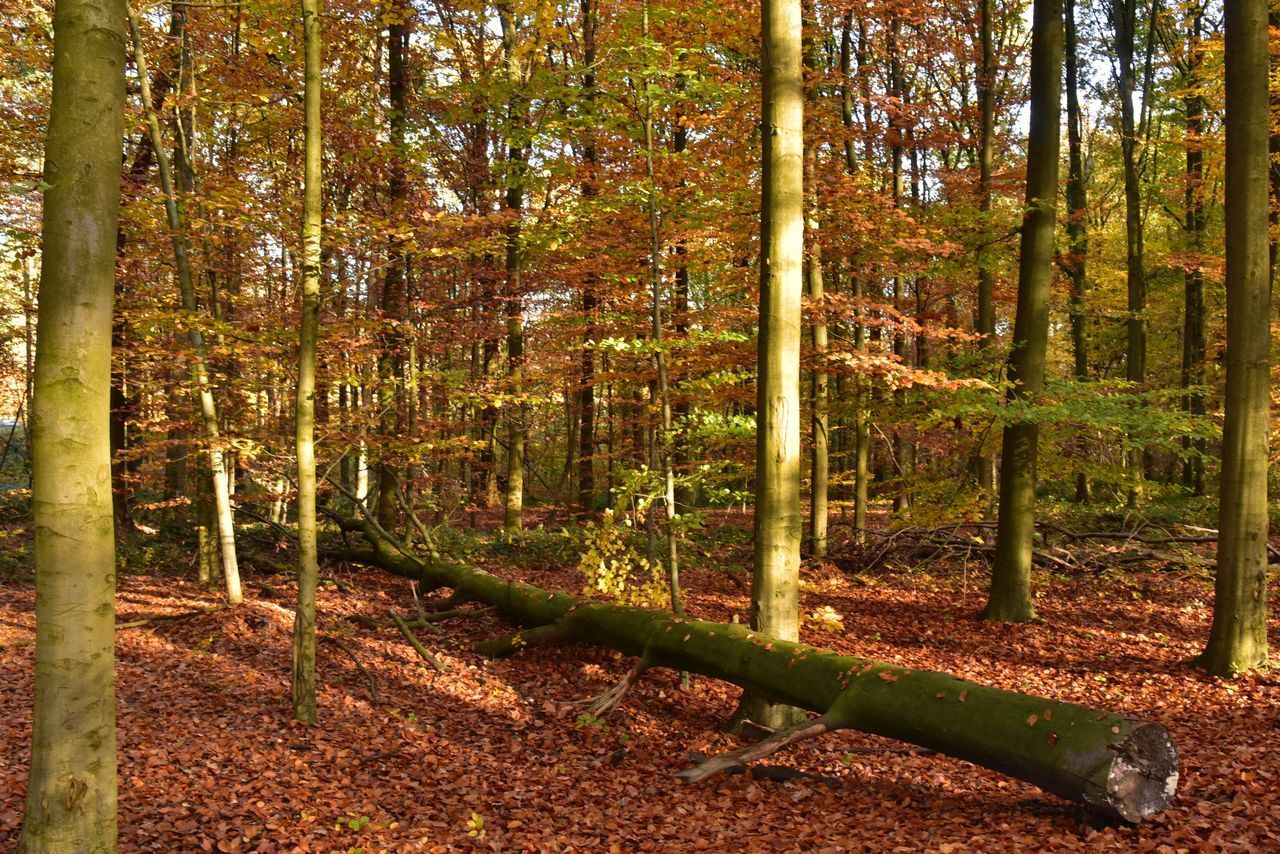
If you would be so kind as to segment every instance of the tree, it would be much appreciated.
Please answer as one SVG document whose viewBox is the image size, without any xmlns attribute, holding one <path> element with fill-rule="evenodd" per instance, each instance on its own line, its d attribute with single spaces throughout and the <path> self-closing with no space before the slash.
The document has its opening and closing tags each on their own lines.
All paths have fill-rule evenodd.
<svg viewBox="0 0 1280 854">
<path fill-rule="evenodd" d="M 825 364 L 828 342 L 818 199 L 817 120 L 807 117 L 809 138 L 806 142 L 805 163 L 807 191 L 806 245 L 807 249 L 805 268 L 807 292 L 813 314 L 811 329 L 814 362 L 810 382 L 811 416 L 810 423 L 812 447 L 810 486 L 810 530 L 812 555 L 819 557 L 827 555 L 829 502 L 829 413 L 828 372 Z M 804 46 L 804 64 L 811 75 L 818 74 L 815 39 L 808 38 Z M 846 152 L 846 167 L 852 153 L 851 145 Z"/>
<path fill-rule="evenodd" d="M 389 108 L 387 116 L 389 141 L 393 149 L 389 166 L 387 189 L 394 227 L 388 246 L 388 261 L 384 277 L 381 305 L 386 331 L 383 336 L 383 350 L 378 361 L 380 407 L 382 411 L 381 428 L 384 442 L 392 442 L 405 433 L 404 409 L 413 402 L 406 401 L 402 386 L 404 381 L 408 300 L 406 273 L 410 258 L 405 246 L 403 219 L 409 192 L 405 163 L 406 107 L 407 81 L 405 54 L 408 44 L 409 20 L 413 10 L 408 3 L 397 0 L 390 8 L 387 46 Z M 377 509 L 380 524 L 392 530 L 399 512 L 399 482 L 395 455 L 385 448 L 379 466 Z"/>
<path fill-rule="evenodd" d="M 1043 389 L 1048 339 L 1060 140 L 1060 80 L 1063 52 L 1063 22 L 1059 0 L 1034 0 L 1032 29 L 1031 98 L 1025 211 L 1022 224 L 1017 305 L 1013 341 L 1007 365 L 1010 402 L 1033 403 Z M 981 616 L 992 621 L 1026 621 L 1035 617 L 1030 585 L 1039 424 L 1034 419 L 1013 421 L 1003 429 L 996 548 L 989 599 Z"/>
<path fill-rule="evenodd" d="M 758 347 L 755 535 L 752 595 L 752 627 L 766 635 L 789 641 L 798 639 L 798 594 L 801 535 L 800 464 L 801 412 L 799 366 L 801 344 L 804 238 L 802 17 L 800 0 L 762 0 L 761 62 L 763 74 L 760 296 Z M 777 727 L 792 717 L 785 709 L 755 699 L 742 710 L 755 723 Z"/>
<path fill-rule="evenodd" d="M 1197 662 L 1214 675 L 1230 676 L 1266 666 L 1268 658 L 1267 628 L 1268 448 L 1269 426 L 1271 289 L 1268 216 L 1269 130 L 1267 0 L 1235 0 L 1226 4 L 1225 29 L 1226 121 L 1226 252 L 1227 332 L 1225 415 L 1219 500 L 1218 552 L 1213 621 L 1208 644 Z"/>
<path fill-rule="evenodd" d="M 1137 120 L 1134 99 L 1136 91 L 1135 46 L 1139 0 L 1109 0 L 1108 10 L 1113 31 L 1118 94 L 1120 101 L 1120 141 L 1124 179 L 1125 220 L 1128 304 L 1126 378 L 1139 386 L 1146 381 L 1148 327 L 1144 235 L 1139 139 L 1146 133 Z M 1131 482 L 1128 501 L 1134 505 L 1140 496 L 1143 473 L 1143 454 L 1131 449 L 1129 466 Z M 1151 54 L 1155 30 L 1153 9 L 1148 29 L 1150 34 L 1143 98 L 1144 114 L 1150 107 Z"/>
<path fill-rule="evenodd" d="M 208 478 L 212 488 L 219 549 L 228 605 L 238 605 L 244 601 L 239 571 L 227 468 L 221 444 L 218 409 L 213 394 L 208 366 L 207 349 L 203 334 L 193 320 L 198 312 L 188 241 L 171 164 L 165 149 L 157 108 L 152 97 L 138 18 L 131 6 L 127 10 L 139 81 L 139 89 L 164 198 L 182 310 L 193 322 L 188 337 L 193 354 L 191 378 L 208 446 L 205 456 L 208 466 Z"/>
<path fill-rule="evenodd" d="M 511 2 L 499 6 L 503 53 L 510 90 L 507 121 L 507 163 L 505 203 L 509 216 L 505 231 L 505 297 L 508 375 L 508 391 L 515 399 L 507 411 L 507 483 L 504 506 L 504 529 L 510 531 L 521 530 L 523 523 L 524 483 L 528 409 L 520 398 L 523 393 L 523 377 L 525 368 L 522 278 L 522 214 L 526 160 L 524 138 L 524 102 L 520 89 L 523 82 L 522 62 L 518 52 L 518 35 L 519 19 Z"/>
<path fill-rule="evenodd" d="M 498 658 L 529 647 L 583 642 L 639 657 L 622 681 L 590 703 L 590 714 L 608 714 L 648 669 L 666 667 L 726 680 L 773 699 L 820 713 L 817 719 L 804 718 L 756 743 L 721 755 L 679 773 L 680 777 L 693 782 L 775 752 L 796 742 L 848 728 L 910 742 L 1014 776 L 1082 805 L 1099 815 L 1138 822 L 1164 808 L 1175 793 L 1178 776 L 1177 752 L 1165 727 L 1117 714 L 983 686 L 944 674 L 892 665 L 765 636 L 743 626 L 688 618 L 660 611 L 589 600 L 507 580 L 462 563 L 413 557 L 402 544 L 387 539 L 371 524 L 343 520 L 343 529 L 362 532 L 368 547 L 347 551 L 348 560 L 380 567 L 429 588 L 448 587 L 468 599 L 489 604 L 528 629 L 479 644 L 478 651 Z"/>
<path fill-rule="evenodd" d="M 115 543 L 110 475 L 109 410 L 116 243 L 121 181 L 120 159 L 125 95 L 124 63 L 126 14 L 124 1 L 58 0 L 54 12 L 53 90 L 45 148 L 43 242 L 32 419 L 35 568 L 37 577 L 35 683 L 31 761 L 20 851 L 112 852 L 117 848 L 117 798 L 114 669 Z"/>
<path fill-rule="evenodd" d="M 298 587 L 294 629 L 292 694 L 294 718 L 306 723 L 316 722 L 316 593 L 318 582 L 318 553 L 316 535 L 316 471 L 314 429 L 315 425 L 316 359 L 320 302 L 322 218 L 322 79 L 321 0 L 302 0 L 304 51 L 304 203 L 301 228 L 303 248 L 302 312 L 300 321 L 295 425 L 298 478 L 298 523 L 299 545 Z"/>
<path fill-rule="evenodd" d="M 1067 226 L 1069 258 L 1070 294 L 1069 308 L 1073 362 L 1073 377 L 1080 382 L 1088 380 L 1088 354 L 1085 309 L 1085 295 L 1087 284 L 1088 235 L 1086 226 L 1087 194 L 1082 142 L 1083 118 L 1079 101 L 1080 77 L 1075 0 L 1065 0 L 1065 48 L 1068 136 L 1068 172 L 1066 199 L 1069 208 Z M 1076 501 L 1083 503 L 1089 500 L 1089 482 L 1086 474 L 1080 470 L 1076 475 Z"/>
</svg>

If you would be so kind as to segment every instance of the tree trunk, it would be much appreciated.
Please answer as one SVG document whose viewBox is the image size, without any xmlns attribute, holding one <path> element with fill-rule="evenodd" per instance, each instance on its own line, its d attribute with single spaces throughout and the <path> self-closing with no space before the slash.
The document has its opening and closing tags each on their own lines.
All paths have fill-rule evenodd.
<svg viewBox="0 0 1280 854">
<path fill-rule="evenodd" d="M 1133 100 L 1136 88 L 1134 52 L 1138 0 L 1110 0 L 1110 16 L 1113 29 L 1118 94 L 1121 110 L 1121 145 L 1124 190 L 1128 304 L 1126 378 L 1139 387 L 1145 382 L 1148 322 L 1146 315 L 1146 291 L 1141 190 L 1138 159 L 1139 155 L 1138 130 Z M 1142 465 L 1142 452 L 1131 448 L 1126 453 L 1130 482 L 1128 501 L 1132 507 L 1141 497 Z"/>
<path fill-rule="evenodd" d="M 522 84 L 521 61 L 517 54 L 517 16 L 511 5 L 500 5 L 499 12 L 508 84 L 512 87 L 508 109 L 508 143 L 506 206 L 510 216 L 505 235 L 506 249 L 506 319 L 509 393 L 516 399 L 507 408 L 507 480 L 504 507 L 504 530 L 513 531 L 522 529 L 523 517 L 525 451 L 527 437 L 527 406 L 518 399 L 523 394 L 524 350 L 523 297 L 521 291 L 521 217 L 525 163 L 523 101 L 518 90 Z"/>
<path fill-rule="evenodd" d="M 222 447 L 217 406 L 213 397 L 203 334 L 194 322 L 190 324 L 189 339 L 195 357 L 192 364 L 192 378 L 206 435 L 219 549 L 229 606 L 241 604 L 243 599 L 235 539 L 233 514 L 230 502 L 230 483 Z M 135 11 L 129 6 L 127 10 L 138 73 L 140 92 L 165 201 L 166 216 L 173 250 L 183 312 L 191 318 L 198 310 L 196 302 L 186 233 L 180 210 L 171 167 L 163 142 L 162 132 L 151 94 L 146 60 L 142 47 L 139 20 Z"/>
<path fill-rule="evenodd" d="M 403 391 L 406 356 L 407 291 L 406 272 L 408 257 L 401 232 L 404 228 L 409 188 L 405 168 L 405 118 L 407 83 L 404 53 L 408 43 L 408 21 L 412 13 L 410 4 L 397 0 L 390 14 L 387 43 L 389 104 L 388 123 L 389 141 L 393 151 L 389 166 L 388 193 L 393 230 L 388 247 L 388 262 L 384 278 L 381 304 L 384 328 L 381 352 L 378 359 L 379 401 L 382 413 L 380 430 L 384 443 L 395 444 L 403 439 L 405 402 Z M 398 455 L 384 446 L 379 463 L 377 515 L 385 529 L 394 530 L 399 514 L 399 497 Z"/>
<path fill-rule="evenodd" d="M 994 0 L 981 0 L 980 21 L 981 65 L 978 77 L 980 120 L 979 166 L 979 205 L 982 225 L 981 242 L 977 253 L 978 285 L 975 331 L 980 335 L 979 348 L 987 349 L 995 342 L 994 275 L 991 256 L 992 226 L 991 219 L 995 134 L 995 94 L 996 72 L 993 38 L 994 16 Z M 980 447 L 977 454 L 977 485 L 987 497 L 983 499 L 984 514 L 989 513 L 991 504 L 990 497 L 993 490 L 993 464 L 988 454 Z"/>
<path fill-rule="evenodd" d="M 1205 247 L 1204 163 L 1203 120 L 1206 109 L 1204 98 L 1199 92 L 1195 75 L 1201 65 L 1202 18 L 1200 14 L 1191 14 L 1188 21 L 1188 41 L 1189 57 L 1184 85 L 1185 141 L 1184 231 L 1187 251 L 1193 255 L 1184 272 L 1184 320 L 1181 382 L 1184 389 L 1202 386 L 1204 380 L 1205 332 L 1204 278 L 1201 263 Z M 1203 495 L 1205 490 L 1204 469 L 1205 440 L 1184 438 L 1184 448 L 1189 454 L 1183 465 L 1183 485 L 1195 495 Z M 1189 390 L 1184 398 L 1184 408 L 1191 416 L 1202 417 L 1206 413 L 1203 391 Z"/>
<path fill-rule="evenodd" d="M 828 545 L 829 485 L 829 415 L 827 357 L 828 338 L 820 235 L 817 155 L 819 144 L 816 134 L 818 127 L 811 119 L 805 155 L 805 173 L 808 215 L 805 222 L 807 246 L 805 262 L 808 296 L 813 314 L 811 325 L 814 363 L 811 372 L 810 392 L 812 449 L 810 479 L 810 524 L 811 552 L 816 557 L 825 557 Z M 811 74 L 816 72 L 816 47 L 811 39 L 806 39 L 804 46 L 804 61 Z"/>
<path fill-rule="evenodd" d="M 114 852 L 118 840 L 114 675 L 114 606 L 115 556 L 109 430 L 112 319 L 116 244 L 121 181 L 120 157 L 124 110 L 125 5 L 123 1 L 58 0 L 55 6 L 52 101 L 45 147 L 43 246 L 32 418 L 34 551 L 37 590 L 33 730 L 25 815 L 19 845 L 20 852 Z"/>
<path fill-rule="evenodd" d="M 1268 215 L 1268 157 L 1269 135 L 1267 0 L 1237 0 L 1227 5 L 1225 22 L 1226 104 L 1226 260 L 1227 334 L 1225 411 L 1219 508 L 1218 557 L 1213 624 L 1207 646 L 1198 663 L 1214 675 L 1227 676 L 1267 666 L 1267 562 L 1268 514 L 1267 493 L 1270 374 L 1270 295 Z"/>
<path fill-rule="evenodd" d="M 1176 752 L 1167 731 L 1160 725 L 1071 704 L 991 688 L 935 672 L 914 670 L 828 651 L 768 636 L 739 625 L 687 619 L 669 613 L 588 600 L 504 579 L 459 563 L 408 557 L 366 523 L 347 522 L 343 527 L 362 531 L 372 548 L 344 553 L 346 559 L 380 567 L 430 588 L 449 587 L 458 595 L 497 607 L 507 617 L 532 629 L 519 635 L 480 645 L 493 654 L 509 653 L 532 643 L 582 642 L 641 657 L 635 671 L 662 666 L 729 681 L 760 697 L 824 715 L 803 725 L 823 724 L 828 730 L 850 728 L 912 743 L 1013 776 L 1109 817 L 1136 822 L 1160 812 L 1173 797 L 1178 777 Z"/>
<path fill-rule="evenodd" d="M 1082 115 L 1079 102 L 1079 86 L 1080 82 L 1075 0 L 1065 0 L 1065 47 L 1069 154 L 1066 199 L 1069 209 L 1067 226 L 1069 255 L 1070 293 L 1069 309 L 1073 359 L 1073 377 L 1080 382 L 1088 381 L 1088 354 L 1085 311 L 1085 297 L 1087 282 L 1088 235 L 1086 231 L 1087 203 L 1086 178 L 1084 173 L 1082 145 Z M 1076 501 L 1085 504 L 1090 498 L 1089 479 L 1082 469 L 1076 473 Z M 1077 443 L 1077 453 L 1084 454 L 1084 444 L 1082 440 Z"/>
<path fill-rule="evenodd" d="M 1007 366 L 1011 400 L 1035 400 L 1043 389 L 1048 338 L 1060 141 L 1060 78 L 1063 54 L 1063 22 L 1059 0 L 1034 0 L 1033 15 L 1026 207 L 1022 226 L 1017 304 L 1013 342 Z M 1030 584 L 1039 425 L 1035 420 L 1011 423 L 1003 430 L 996 547 L 989 600 L 981 616 L 992 621 L 1026 621 L 1035 617 Z"/>
<path fill-rule="evenodd" d="M 870 441 L 867 385 L 864 376 L 855 376 L 853 432 L 854 452 L 854 508 L 853 531 L 854 541 L 859 545 L 865 544 L 867 507 L 869 495 L 869 473 L 868 469 Z M 847 136 L 844 148 L 846 172 L 851 176 L 856 175 L 857 165 L 852 130 L 854 126 L 854 101 L 851 77 L 853 50 L 852 12 L 845 14 L 842 27 L 840 54 L 842 121 Z M 849 258 L 852 297 L 855 301 L 854 349 L 864 355 L 867 348 L 867 329 L 863 321 L 866 311 L 860 302 L 866 295 L 865 278 L 855 267 L 854 259 Z"/>
<path fill-rule="evenodd" d="M 804 239 L 802 22 L 800 0 L 764 0 L 762 9 L 763 125 L 759 338 L 758 345 L 755 536 L 752 596 L 752 627 L 765 635 L 791 641 L 798 639 L 798 584 L 802 530 L 800 488 L 800 417 L 799 368 L 801 343 Z M 741 709 L 751 721 L 776 728 L 795 718 L 785 707 L 772 707 L 762 698 L 755 698 Z"/>
<path fill-rule="evenodd" d="M 299 562 L 297 602 L 293 635 L 292 703 L 294 719 L 310 724 L 316 723 L 316 593 L 318 581 L 318 555 L 316 543 L 316 469 L 314 436 L 315 416 L 316 360 L 320 305 L 322 216 L 322 53 L 320 0 L 302 0 L 304 51 L 304 202 L 302 218 L 302 308 L 299 338 L 299 368 L 296 399 L 296 449 L 297 453 Z"/>
<path fill-rule="evenodd" d="M 649 261 L 651 304 L 651 330 L 656 376 L 651 401 L 660 411 L 660 420 L 654 435 L 652 464 L 662 475 L 665 518 L 666 566 L 672 612 L 678 615 L 684 614 L 680 591 L 678 517 L 673 459 L 673 420 L 668 378 L 667 358 L 664 349 L 663 309 L 658 196 L 654 168 L 653 102 L 649 93 L 652 82 L 647 73 L 641 84 L 645 95 L 643 101 L 643 131 L 646 171 L 646 202 L 649 230 Z M 644 0 L 642 7 L 642 38 L 647 42 L 649 38 L 649 0 Z"/>
<path fill-rule="evenodd" d="M 583 335 L 580 359 L 578 466 L 578 505 L 584 515 L 593 514 L 595 509 L 595 455 L 596 447 L 595 352 L 597 296 L 596 290 L 597 280 L 593 270 L 584 276 L 582 289 Z M 593 0 L 580 0 L 583 49 L 583 98 L 588 116 L 582 132 L 584 138 L 583 155 L 584 176 L 580 188 L 584 203 L 589 204 L 598 194 L 596 183 L 598 163 L 593 126 L 595 121 L 596 73 L 595 75 L 597 15 Z"/>
</svg>

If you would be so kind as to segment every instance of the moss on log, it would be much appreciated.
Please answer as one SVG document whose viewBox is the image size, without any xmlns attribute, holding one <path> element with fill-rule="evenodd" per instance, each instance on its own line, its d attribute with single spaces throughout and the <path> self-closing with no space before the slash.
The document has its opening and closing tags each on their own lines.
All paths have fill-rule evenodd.
<svg viewBox="0 0 1280 854">
<path fill-rule="evenodd" d="M 1110 818 L 1138 822 L 1161 811 L 1173 797 L 1179 777 L 1175 746 L 1164 727 L 1113 713 L 993 688 L 935 672 L 910 669 L 770 638 L 742 626 L 679 617 L 669 613 L 588 600 L 496 576 L 461 563 L 409 556 L 366 523 L 348 522 L 344 526 L 363 533 L 370 548 L 346 551 L 345 557 L 491 605 L 519 624 L 537 629 L 538 640 L 583 642 L 641 657 L 640 670 L 661 666 L 729 681 L 771 701 L 801 707 L 822 715 L 794 732 L 780 731 L 773 743 L 750 753 L 754 759 L 801 739 L 844 727 L 908 742 L 1018 778 Z M 511 653 L 523 645 L 508 639 L 490 646 L 490 653 Z M 682 776 L 697 780 L 717 770 L 711 765 L 704 773 L 691 769 Z"/>
</svg>

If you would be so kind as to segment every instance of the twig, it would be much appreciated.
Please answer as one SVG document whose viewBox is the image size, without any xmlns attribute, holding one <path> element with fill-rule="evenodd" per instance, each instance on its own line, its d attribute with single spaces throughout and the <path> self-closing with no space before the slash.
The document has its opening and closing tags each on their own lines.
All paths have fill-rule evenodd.
<svg viewBox="0 0 1280 854">
<path fill-rule="evenodd" d="M 442 662 L 430 652 L 423 645 L 410 629 L 403 619 L 393 609 L 390 614 L 392 620 L 401 633 L 420 656 L 438 672 L 443 673 L 446 669 Z"/>
<path fill-rule="evenodd" d="M 224 610 L 227 606 L 221 605 L 210 608 L 191 611 L 173 615 L 157 615 L 123 623 L 117 623 L 115 627 L 116 631 L 144 626 L 156 622 L 163 622 L 174 621 L 209 614 Z"/>
<path fill-rule="evenodd" d="M 337 647 L 345 653 L 368 682 L 371 701 L 376 704 L 380 703 L 379 694 L 375 678 L 372 674 L 363 664 L 352 649 L 340 639 L 332 636 L 322 635 L 319 640 Z"/>
</svg>

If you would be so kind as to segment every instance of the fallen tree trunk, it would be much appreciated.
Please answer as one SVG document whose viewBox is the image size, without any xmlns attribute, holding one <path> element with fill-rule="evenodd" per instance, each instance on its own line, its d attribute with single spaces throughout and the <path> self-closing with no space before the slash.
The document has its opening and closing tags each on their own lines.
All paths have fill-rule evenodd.
<svg viewBox="0 0 1280 854">
<path fill-rule="evenodd" d="M 382 568 L 431 588 L 452 588 L 455 594 L 489 605 L 531 630 L 489 646 L 488 653 L 509 653 L 526 644 L 582 642 L 639 656 L 639 662 L 620 687 L 603 695 L 602 710 L 612 706 L 644 670 L 661 666 L 729 681 L 769 700 L 817 711 L 822 717 L 779 732 L 761 742 L 681 773 L 687 779 L 700 779 L 744 760 L 756 759 L 802 739 L 845 728 L 893 738 L 978 764 L 1030 783 L 1108 817 L 1137 822 L 1162 810 L 1173 797 L 1178 778 L 1176 751 L 1168 732 L 1160 725 L 1081 706 L 991 688 L 940 673 L 905 668 L 766 637 L 741 626 L 679 617 L 669 613 L 594 601 L 498 577 L 464 564 L 410 555 L 367 522 L 346 521 L 343 527 L 362 532 L 370 548 L 345 551 L 345 559 Z"/>
</svg>

